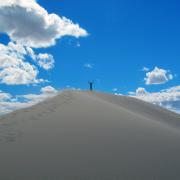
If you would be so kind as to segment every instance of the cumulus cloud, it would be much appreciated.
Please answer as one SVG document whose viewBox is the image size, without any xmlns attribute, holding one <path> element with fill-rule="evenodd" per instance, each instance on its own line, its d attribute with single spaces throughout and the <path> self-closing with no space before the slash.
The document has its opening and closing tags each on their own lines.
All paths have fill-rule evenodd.
<svg viewBox="0 0 180 180">
<path fill-rule="evenodd" d="M 39 72 L 35 66 L 30 64 L 30 63 L 25 61 L 25 57 L 27 54 L 27 50 L 21 45 L 10 42 L 7 46 L 0 44 L 0 83 L 4 83 L 10 85 L 20 85 L 31 84 L 43 82 L 45 81 L 42 79 L 38 79 L 37 77 Z"/>
<path fill-rule="evenodd" d="M 9 36 L 12 41 L 17 42 L 17 44 L 21 44 L 25 46 L 36 48 L 47 47 L 55 44 L 56 40 L 64 36 L 73 36 L 77 38 L 82 36 L 86 36 L 89 34 L 77 24 L 75 24 L 70 20 L 65 17 L 61 17 L 55 14 L 50 14 L 34 0 L 27 0 L 29 1 L 21 0 L 0 0 L 0 32 L 5 33 Z"/>
<path fill-rule="evenodd" d="M 146 73 L 145 81 L 147 85 L 158 84 L 163 84 L 173 79 L 173 75 L 167 70 L 162 69 L 157 67 L 155 67 L 154 70 L 151 71 Z"/>
<path fill-rule="evenodd" d="M 11 56 L 15 58 L 18 58 L 23 59 L 24 55 L 26 54 L 26 50 L 25 49 L 22 45 L 13 43 L 14 42 L 9 42 L 8 45 L 4 45 L 0 43 L 0 55 L 6 55 Z"/>
<path fill-rule="evenodd" d="M 51 54 L 45 53 L 41 54 L 43 53 L 36 54 L 32 48 L 28 47 L 26 47 L 26 55 L 30 56 L 38 66 L 46 70 L 49 70 L 53 68 L 54 66 L 55 61 L 53 56 Z"/>
<path fill-rule="evenodd" d="M 87 31 L 82 28 L 65 17 L 61 17 L 55 14 L 54 13 L 50 14 L 34 0 L 0 0 L 0 32 L 8 35 L 11 41 L 6 45 L 0 44 L 0 83 L 4 83 L 10 85 L 15 85 L 30 84 L 43 82 L 46 81 L 37 77 L 39 72 L 37 68 L 32 63 L 28 62 L 30 57 L 36 65 L 45 70 L 51 70 L 54 66 L 54 57 L 50 54 L 44 53 L 36 54 L 33 48 L 39 48 L 53 46 L 56 42 L 56 40 L 64 36 L 73 36 L 77 38 L 82 36 L 86 36 L 88 35 Z"/>
<path fill-rule="evenodd" d="M 25 98 L 23 99 L 27 102 L 28 106 L 31 106 L 43 101 L 48 98 L 52 97 L 58 94 L 58 91 L 54 88 L 51 86 L 47 86 L 42 88 L 41 88 L 40 92 L 42 93 L 38 94 L 33 94 L 21 95 L 17 97 L 20 98 Z"/>
<path fill-rule="evenodd" d="M 15 96 L 15 97 L 8 93 L 7 93 L 0 91 L 0 115 L 3 114 L 11 112 L 15 110 L 16 110 L 29 107 L 45 100 L 48 98 L 52 97 L 56 95 L 57 95 L 58 91 L 54 88 L 52 86 L 49 86 L 41 88 L 40 92 L 42 93 L 38 94 L 31 94 L 21 95 Z"/>
<path fill-rule="evenodd" d="M 36 60 L 39 66 L 46 70 L 52 69 L 54 66 L 54 61 L 55 63 L 53 56 L 49 54 L 45 53 L 46 54 L 42 54 L 40 53 L 36 58 Z"/>
<path fill-rule="evenodd" d="M 15 58 L 7 55 L 1 55 L 0 58 L 0 82 L 3 83 L 10 85 L 15 85 L 37 83 L 38 83 L 44 80 L 37 79 L 38 71 L 36 68 L 27 62 L 25 62 L 20 59 Z"/>
<path fill-rule="evenodd" d="M 16 110 L 24 108 L 29 107 L 29 104 L 24 102 L 16 102 L 4 101 L 0 101 L 0 115 L 6 114 Z"/>
<path fill-rule="evenodd" d="M 44 94 L 56 94 L 57 92 L 57 90 L 51 86 L 48 86 L 41 88 L 41 92 Z"/>
<path fill-rule="evenodd" d="M 6 100 L 10 99 L 11 97 L 12 96 L 8 93 L 6 93 L 0 90 L 0 102 Z"/>
<path fill-rule="evenodd" d="M 13 43 L 14 42 L 9 42 L 7 46 L 0 44 L 0 82 L 3 83 L 13 85 L 31 84 L 36 83 L 44 82 L 45 80 L 41 79 L 37 79 L 38 74 L 39 72 L 37 68 L 33 65 L 28 62 L 26 62 L 26 58 L 30 58 L 40 67 L 46 70 L 52 69 L 54 66 L 54 61 L 55 63 L 53 56 L 50 54 L 44 53 L 36 54 L 33 49 L 29 47 L 25 47 L 19 44 Z"/>
<path fill-rule="evenodd" d="M 136 91 L 136 95 L 139 96 L 144 96 L 148 94 L 148 92 L 144 89 L 146 88 L 143 88 L 139 87 Z"/>
<path fill-rule="evenodd" d="M 159 105 L 174 111 L 179 112 L 180 112 L 180 86 L 177 86 L 162 90 L 159 92 L 151 92 L 153 93 L 148 92 L 143 88 L 138 88 L 134 94 L 135 95 L 130 95 L 132 96 L 148 102 Z"/>
</svg>

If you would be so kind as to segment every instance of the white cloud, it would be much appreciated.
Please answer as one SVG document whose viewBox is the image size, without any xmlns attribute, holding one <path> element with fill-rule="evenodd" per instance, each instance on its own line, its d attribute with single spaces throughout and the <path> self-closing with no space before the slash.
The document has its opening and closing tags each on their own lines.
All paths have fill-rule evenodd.
<svg viewBox="0 0 180 180">
<path fill-rule="evenodd" d="M 0 90 L 0 102 L 6 100 L 10 99 L 11 97 L 12 96 L 8 93 L 5 93 Z"/>
<path fill-rule="evenodd" d="M 57 90 L 51 86 L 48 86 L 41 88 L 41 92 L 44 94 L 53 94 L 57 93 Z"/>
<path fill-rule="evenodd" d="M 173 79 L 173 75 L 167 70 L 161 69 L 157 67 L 155 67 L 153 71 L 149 72 L 146 73 L 146 76 L 145 80 L 147 85 L 158 84 L 163 84 Z"/>
<path fill-rule="evenodd" d="M 9 102 L 7 101 L 8 102 L 4 101 L 1 102 L 0 100 L 0 115 L 6 114 L 16 110 L 24 108 L 29 107 L 29 104 L 24 102 Z"/>
<path fill-rule="evenodd" d="M 5 0 L 0 0 L 0 32 L 7 33 L 11 40 L 17 42 L 17 44 L 21 44 L 25 46 L 37 48 L 43 47 L 47 47 L 55 44 L 56 40 L 64 36 L 73 36 L 77 38 L 83 36 L 87 36 L 88 33 L 77 24 L 75 24 L 70 20 L 65 17 L 60 17 L 55 14 L 50 14 L 34 0 L 9 0 L 3 1 Z"/>
<path fill-rule="evenodd" d="M 139 96 L 144 96 L 148 94 L 148 92 L 144 89 L 146 88 L 143 88 L 139 87 L 136 91 L 136 95 Z"/>
<path fill-rule="evenodd" d="M 50 54 L 44 53 L 43 55 L 42 53 L 36 54 L 32 48 L 28 47 L 26 47 L 26 55 L 28 55 L 35 61 L 38 66 L 46 70 L 49 70 L 53 68 L 54 66 L 55 61 L 53 56 Z"/>
<path fill-rule="evenodd" d="M 171 93 L 176 92 L 180 92 L 180 86 L 176 86 L 172 87 L 168 89 L 162 90 L 162 92 L 170 92 Z"/>
<path fill-rule="evenodd" d="M 14 42 L 9 42 L 8 45 L 9 50 L 12 51 L 17 52 L 17 54 L 20 54 L 25 55 L 26 54 L 26 50 L 22 45 L 13 43 Z"/>
<path fill-rule="evenodd" d="M 37 78 L 38 74 L 38 68 L 26 61 L 30 58 L 40 67 L 46 70 L 52 69 L 54 66 L 54 57 L 50 54 L 44 53 L 36 54 L 32 48 L 37 48 L 48 47 L 55 44 L 57 39 L 61 38 L 63 36 L 73 36 L 77 38 L 82 36 L 86 36 L 89 34 L 77 24 L 75 24 L 70 20 L 64 17 L 60 17 L 55 14 L 50 14 L 34 0 L 0 0 L 0 32 L 8 35 L 11 41 L 6 45 L 0 44 L 0 83 L 3 83 L 11 85 L 33 84 L 35 83 L 44 82 L 45 80 Z"/>
<path fill-rule="evenodd" d="M 93 65 L 95 64 L 88 63 L 84 64 L 84 67 L 87 68 L 91 69 L 95 66 Z"/>
<path fill-rule="evenodd" d="M 144 67 L 143 66 L 142 71 L 147 72 L 149 71 L 149 68 L 148 67 Z"/>
<path fill-rule="evenodd" d="M 35 2 L 37 1 L 35 0 L 30 0 L 26 1 L 22 0 L 0 0 L 0 6 L 8 6 L 6 5 L 11 6 L 18 4 L 16 5 L 21 4 L 24 6 L 28 6 L 31 5 Z"/>
<path fill-rule="evenodd" d="M 176 86 L 168 89 L 163 90 L 159 92 L 154 92 L 152 93 L 148 92 L 143 88 L 139 88 L 137 89 L 135 94 L 133 95 L 132 96 L 148 102 L 159 105 L 174 111 L 179 112 L 180 112 L 180 86 Z"/>
<path fill-rule="evenodd" d="M 24 55 L 26 54 L 26 50 L 25 49 L 22 45 L 13 43 L 14 42 L 9 42 L 7 46 L 0 43 L 0 55 L 6 55 L 11 56 L 15 58 L 18 58 L 23 59 Z"/>
<path fill-rule="evenodd" d="M 54 88 L 50 86 L 45 87 L 41 88 L 41 93 L 39 94 L 35 94 L 19 95 L 14 97 L 8 93 L 7 93 L 0 91 L 0 115 L 3 114 L 11 112 L 15 110 L 16 110 L 29 107 L 45 100 L 46 99 L 54 96 L 57 95 L 58 91 Z M 21 100 L 24 99 L 23 101 Z"/>
<path fill-rule="evenodd" d="M 118 90 L 118 88 L 113 88 L 112 90 L 113 92 L 117 92 Z"/>
<path fill-rule="evenodd" d="M 21 85 L 37 83 L 44 81 L 41 79 L 37 79 L 38 71 L 34 66 L 27 62 L 25 62 L 17 57 L 13 57 L 12 55 L 5 54 L 1 54 L 0 52 L 0 82 L 3 83 L 10 85 Z"/>
<path fill-rule="evenodd" d="M 37 57 L 36 59 L 38 63 L 38 65 L 46 70 L 52 69 L 54 66 L 54 61 L 55 63 L 53 56 L 49 54 L 45 53 L 46 54 L 42 54 L 40 53 Z"/>
<path fill-rule="evenodd" d="M 33 94 L 21 95 L 17 97 L 20 98 L 24 98 L 27 102 L 29 106 L 31 106 L 38 103 L 43 101 L 48 98 L 52 97 L 58 94 L 58 91 L 54 88 L 51 86 L 47 86 L 42 88 L 41 87 L 41 91 L 40 89 L 41 94 Z"/>
<path fill-rule="evenodd" d="M 54 66 L 54 59 L 52 55 L 47 53 L 43 54 L 35 54 L 35 53 L 32 48 L 28 47 L 25 47 L 19 44 L 16 44 L 12 42 L 8 42 L 10 43 L 6 46 L 2 44 L 0 44 L 0 82 L 3 83 L 13 85 L 31 84 L 43 82 L 46 80 L 38 79 L 37 80 L 38 73 L 39 73 L 36 67 L 28 62 L 25 61 L 26 57 L 30 57 L 38 65 L 42 68 L 46 70 L 52 69 Z"/>
</svg>

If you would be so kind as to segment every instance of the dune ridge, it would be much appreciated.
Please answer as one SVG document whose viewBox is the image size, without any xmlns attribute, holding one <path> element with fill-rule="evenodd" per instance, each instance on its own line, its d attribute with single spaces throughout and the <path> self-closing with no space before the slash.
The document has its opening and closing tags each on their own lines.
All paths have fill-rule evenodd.
<svg viewBox="0 0 180 180">
<path fill-rule="evenodd" d="M 123 96 L 118 96 L 96 92 L 74 91 L 67 90 L 54 97 L 29 108 L 23 109 L 1 117 L 0 122 L 0 179 L 7 180 L 51 180 L 55 179 L 72 180 L 92 180 L 120 179 L 127 180 L 167 180 L 171 179 L 176 180 L 180 180 L 180 174 L 179 170 L 180 164 L 180 115 L 134 98 Z"/>
</svg>

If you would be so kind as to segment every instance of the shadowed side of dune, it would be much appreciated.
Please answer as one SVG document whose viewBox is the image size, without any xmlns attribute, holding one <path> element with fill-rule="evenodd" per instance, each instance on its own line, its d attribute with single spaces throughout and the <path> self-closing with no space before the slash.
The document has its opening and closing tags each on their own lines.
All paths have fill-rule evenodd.
<svg viewBox="0 0 180 180">
<path fill-rule="evenodd" d="M 135 180 L 154 180 L 158 179 L 167 180 L 171 179 L 176 180 L 180 180 L 180 174 L 179 170 L 180 164 L 180 158 L 179 154 L 180 150 L 179 115 L 138 100 L 131 98 L 117 96 L 98 93 L 93 93 L 77 91 L 65 91 L 57 96 L 30 108 L 14 112 L 1 118 L 0 123 L 0 178 L 4 180 L 25 180 L 37 180 L 41 179 L 46 180 L 58 179 L 69 180 L 91 179 L 96 180 L 112 179 Z"/>
<path fill-rule="evenodd" d="M 116 96 L 111 94 L 95 93 L 93 95 L 98 98 L 100 98 L 105 101 L 119 106 L 119 107 L 123 108 L 131 113 L 134 113 L 145 118 L 149 118 L 149 119 L 165 123 L 173 127 L 178 128 L 180 127 L 180 115 L 156 105 L 131 97 L 127 96 Z"/>
</svg>

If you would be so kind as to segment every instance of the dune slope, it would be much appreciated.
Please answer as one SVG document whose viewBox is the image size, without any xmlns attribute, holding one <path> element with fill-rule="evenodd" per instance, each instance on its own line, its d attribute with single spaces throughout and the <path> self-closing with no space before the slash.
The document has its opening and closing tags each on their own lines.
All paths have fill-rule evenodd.
<svg viewBox="0 0 180 180">
<path fill-rule="evenodd" d="M 163 180 L 167 180 L 171 179 L 176 180 L 180 180 L 180 116 L 172 112 L 130 97 L 118 96 L 105 94 L 76 91 L 65 91 L 55 97 L 30 108 L 17 111 L 0 118 L 0 179 L 5 180 L 90 180 Z"/>
</svg>

